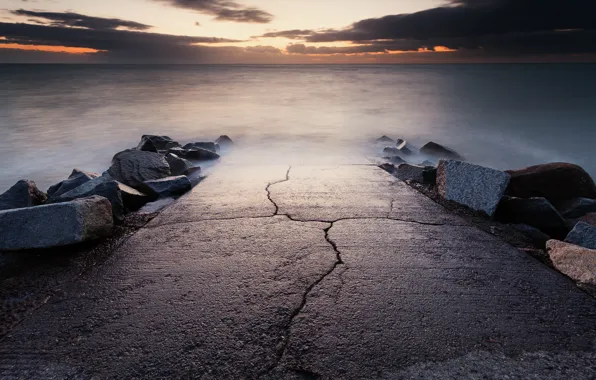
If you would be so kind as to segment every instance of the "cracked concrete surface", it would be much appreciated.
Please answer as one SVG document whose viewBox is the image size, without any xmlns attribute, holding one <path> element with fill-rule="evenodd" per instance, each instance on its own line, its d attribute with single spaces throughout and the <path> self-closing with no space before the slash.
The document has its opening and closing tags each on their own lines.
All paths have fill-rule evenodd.
<svg viewBox="0 0 596 380">
<path fill-rule="evenodd" d="M 596 340 L 596 303 L 566 278 L 492 236 L 482 232 L 372 165 L 304 166 L 248 166 L 223 164 L 212 176 L 128 240 L 106 264 L 83 277 L 59 298 L 53 299 L 0 343 L 0 378 L 171 378 L 229 379 L 245 378 L 304 379 L 482 378 L 549 376 L 553 378 L 591 378 Z"/>
</svg>

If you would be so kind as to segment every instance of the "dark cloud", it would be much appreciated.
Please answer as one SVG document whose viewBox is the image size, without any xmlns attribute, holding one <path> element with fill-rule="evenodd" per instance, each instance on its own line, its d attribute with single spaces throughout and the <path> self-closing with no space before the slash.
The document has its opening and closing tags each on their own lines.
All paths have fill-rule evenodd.
<svg viewBox="0 0 596 380">
<path fill-rule="evenodd" d="M 27 21 L 40 24 L 63 27 L 74 27 L 98 30 L 111 30 L 121 28 L 136 30 L 149 30 L 152 26 L 136 22 L 114 18 L 104 18 L 88 16 L 80 14 L 68 12 L 63 13 L 55 12 L 42 12 L 20 9 L 10 12 L 14 15 L 34 18 Z"/>
<path fill-rule="evenodd" d="M 260 37 L 284 37 L 314 43 L 345 41 L 393 50 L 411 51 L 423 48 L 431 49 L 435 46 L 444 46 L 454 49 L 480 50 L 486 54 L 567 54 L 596 52 L 596 0 L 453 0 L 448 5 L 410 14 L 391 15 L 379 18 L 361 20 L 344 29 L 319 31 L 311 30 L 291 30 L 268 33 Z"/>
<path fill-rule="evenodd" d="M 215 16 L 215 19 L 221 21 L 229 21 L 243 23 L 270 23 L 273 19 L 273 15 L 263 10 L 253 7 L 245 6 L 234 1 L 224 0 L 156 0 L 154 1 L 164 2 L 176 7 L 190 9 L 199 12 Z"/>
</svg>

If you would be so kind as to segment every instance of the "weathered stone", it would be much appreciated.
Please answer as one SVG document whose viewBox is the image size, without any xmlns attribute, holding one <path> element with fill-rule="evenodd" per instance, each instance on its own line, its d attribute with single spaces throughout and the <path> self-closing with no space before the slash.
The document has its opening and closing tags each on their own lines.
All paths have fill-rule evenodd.
<svg viewBox="0 0 596 380">
<path fill-rule="evenodd" d="M 436 163 L 428 160 L 423 160 L 419 165 L 419 166 L 432 167 L 436 167 L 437 165 Z"/>
<path fill-rule="evenodd" d="M 512 224 L 511 226 L 517 230 L 521 232 L 531 239 L 534 244 L 539 247 L 544 248 L 547 241 L 552 238 L 547 234 L 532 226 L 525 224 Z"/>
<path fill-rule="evenodd" d="M 426 166 L 425 169 L 422 174 L 423 176 L 423 183 L 429 185 L 435 186 L 436 185 L 437 175 L 437 170 L 438 169 L 433 166 Z"/>
<path fill-rule="evenodd" d="M 567 243 L 555 240 L 549 240 L 546 245 L 549 256 L 555 268 L 576 281 L 587 284 L 596 285 L 596 250 L 590 249 Z"/>
<path fill-rule="evenodd" d="M 423 174 L 426 169 L 424 167 L 416 166 L 408 164 L 402 164 L 397 167 L 396 173 L 396 177 L 404 181 L 408 181 L 408 180 L 417 182 L 424 183 L 424 178 Z"/>
<path fill-rule="evenodd" d="M 146 136 L 143 136 L 140 142 L 136 148 L 137 150 L 146 151 L 157 153 L 158 153 L 158 150 L 154 143 L 153 143 L 151 139 Z"/>
<path fill-rule="evenodd" d="M 199 148 L 188 149 L 178 148 L 173 148 L 168 151 L 180 157 L 191 160 L 212 160 L 219 159 L 219 154 L 205 149 Z"/>
<path fill-rule="evenodd" d="M 567 235 L 568 231 L 565 220 L 562 217 L 550 202 L 544 198 L 527 198 L 529 199 L 510 197 L 503 197 L 497 208 L 495 215 L 495 219 L 503 223 L 524 224 L 534 227 L 554 238 L 562 239 Z"/>
<path fill-rule="evenodd" d="M 405 159 L 404 161 L 400 156 L 386 156 L 382 158 L 393 164 L 397 165 L 406 163 Z"/>
<path fill-rule="evenodd" d="M 375 140 L 378 143 L 395 143 L 395 141 L 389 137 L 385 135 L 384 135 L 379 138 Z"/>
<path fill-rule="evenodd" d="M 193 167 L 193 164 L 189 161 L 185 159 L 180 157 L 173 153 L 168 153 L 165 157 L 167 162 L 170 166 L 171 174 L 175 176 L 179 175 L 183 175 L 189 169 Z"/>
<path fill-rule="evenodd" d="M 85 172 L 75 168 L 67 179 L 60 182 L 50 187 L 47 191 L 48 197 L 57 197 L 87 182 L 94 178 L 101 176 L 97 173 Z"/>
<path fill-rule="evenodd" d="M 108 174 L 91 180 L 76 188 L 63 194 L 59 197 L 53 198 L 52 201 L 56 203 L 71 201 L 77 199 L 86 198 L 92 196 L 100 196 L 109 200 L 112 207 L 112 214 L 115 221 L 122 221 L 125 213 L 123 200 L 119 188 L 118 183 L 112 179 Z"/>
<path fill-rule="evenodd" d="M 211 142 L 193 142 L 195 143 L 190 143 L 183 146 L 183 148 L 188 150 L 198 148 L 205 149 L 213 152 L 217 152 L 219 149 L 219 145 L 215 143 Z"/>
<path fill-rule="evenodd" d="M 589 213 L 579 218 L 578 222 L 581 221 L 591 225 L 596 226 L 596 212 L 592 213 Z"/>
<path fill-rule="evenodd" d="M 228 136 L 226 135 L 222 135 L 214 141 L 216 143 L 223 147 L 227 147 L 233 145 L 234 143 L 232 139 Z"/>
<path fill-rule="evenodd" d="M 460 160 L 463 158 L 459 154 L 454 151 L 434 142 L 429 142 L 420 149 L 420 153 L 435 157 L 440 158 L 455 160 Z"/>
<path fill-rule="evenodd" d="M 115 155 L 112 161 L 112 165 L 108 170 L 108 174 L 117 181 L 125 184 L 134 188 L 137 188 L 147 181 L 166 177 L 171 175 L 169 164 L 163 156 L 157 153 L 133 150 L 127 150 L 119 153 Z"/>
<path fill-rule="evenodd" d="M 410 155 L 414 152 L 412 152 L 412 148 L 408 145 L 406 140 L 400 139 L 398 139 L 396 144 L 397 148 L 400 152 L 401 153 L 406 155 Z"/>
<path fill-rule="evenodd" d="M 129 212 L 138 210 L 142 207 L 147 203 L 154 200 L 154 196 L 148 195 L 120 182 L 116 182 L 120 191 L 120 192 L 124 206 L 125 212 Z"/>
<path fill-rule="evenodd" d="M 28 207 L 40 205 L 47 201 L 47 195 L 38 189 L 36 185 L 33 181 L 24 180 L 20 180 L 3 194 L 0 194 L 0 210 L 5 210 Z"/>
<path fill-rule="evenodd" d="M 183 176 L 174 176 L 156 180 L 146 181 L 143 186 L 143 191 L 152 194 L 154 194 L 160 198 L 176 196 L 182 195 L 192 189 L 192 185 L 190 181 L 187 177 L 182 175 Z"/>
<path fill-rule="evenodd" d="M 492 217 L 503 195 L 509 181 L 509 175 L 501 171 L 463 162 L 450 160 L 440 160 L 437 172 L 437 183 L 439 194 L 446 199 L 453 201 L 471 208 L 478 211 L 482 211 Z"/>
<path fill-rule="evenodd" d="M 566 200 L 580 197 L 587 198 L 596 198 L 596 186 L 594 182 L 587 172 L 579 166 L 567 163 L 552 163 L 534 166 L 518 170 L 511 170 L 507 171 L 511 176 L 511 180 L 507 190 L 507 195 L 523 198 L 538 197 L 544 197 L 554 204 Z"/>
<path fill-rule="evenodd" d="M 571 219 L 579 218 L 587 214 L 592 212 L 596 212 L 596 200 L 587 198 L 575 198 L 570 200 L 564 201 L 557 204 L 556 207 L 563 217 Z"/>
<path fill-rule="evenodd" d="M 202 175 L 202 171 L 200 167 L 193 167 L 188 169 L 183 173 L 182 174 L 186 176 L 190 181 L 193 187 L 195 186 L 202 181 L 206 177 Z"/>
<path fill-rule="evenodd" d="M 166 150 L 175 146 L 179 146 L 179 144 L 168 136 L 147 135 L 143 135 L 141 139 L 141 145 L 145 141 L 150 141 L 157 150 Z"/>
<path fill-rule="evenodd" d="M 395 147 L 386 147 L 383 149 L 383 153 L 389 156 L 393 156 L 398 155 L 402 152 L 401 151 Z"/>
<path fill-rule="evenodd" d="M 7 251 L 56 247 L 74 244 L 111 235 L 113 226 L 113 220 L 110 201 L 102 197 L 95 196 L 69 202 L 45 205 L 12 210 L 0 211 L 0 250 Z"/>
<path fill-rule="evenodd" d="M 388 163 L 384 163 L 378 166 L 378 167 L 382 169 L 391 174 L 394 174 L 396 170 L 396 167 L 393 165 Z"/>
<path fill-rule="evenodd" d="M 585 248 L 596 249 L 596 226 L 583 222 L 578 222 L 573 229 L 569 233 L 565 239 L 565 242 L 581 246 Z"/>
</svg>

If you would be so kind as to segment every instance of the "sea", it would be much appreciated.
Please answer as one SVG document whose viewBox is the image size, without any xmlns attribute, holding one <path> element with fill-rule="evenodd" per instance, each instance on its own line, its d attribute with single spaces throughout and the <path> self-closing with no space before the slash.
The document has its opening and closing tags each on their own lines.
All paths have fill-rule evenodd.
<svg viewBox="0 0 596 380">
<path fill-rule="evenodd" d="M 223 134 L 229 135 L 241 147 L 251 147 L 242 154 L 242 162 L 325 164 L 359 162 L 378 153 L 370 142 L 382 135 L 405 139 L 415 147 L 432 140 L 455 150 L 471 162 L 499 169 L 513 169 L 541 163 L 559 161 L 577 163 L 596 177 L 596 64 L 435 64 L 431 65 L 23 65 L 0 65 L 0 191 L 4 191 L 20 179 L 34 180 L 42 190 L 70 175 L 73 168 L 100 173 L 109 167 L 112 156 L 119 151 L 136 146 L 143 134 L 167 135 L 181 142 L 210 141 Z"/>
</svg>

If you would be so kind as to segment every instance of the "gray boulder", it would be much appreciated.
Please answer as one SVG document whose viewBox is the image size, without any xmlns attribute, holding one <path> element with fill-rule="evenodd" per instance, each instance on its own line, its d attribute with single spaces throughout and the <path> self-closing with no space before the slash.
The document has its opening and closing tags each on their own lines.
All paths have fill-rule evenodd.
<svg viewBox="0 0 596 380">
<path fill-rule="evenodd" d="M 202 175 L 202 171 L 200 167 L 193 167 L 188 169 L 182 174 L 184 175 L 189 179 L 193 187 L 195 186 L 202 181 L 206 177 Z"/>
<path fill-rule="evenodd" d="M 179 196 L 187 192 L 192 189 L 192 185 L 189 179 L 185 176 L 174 176 L 156 180 L 146 181 L 143 186 L 143 191 L 147 193 L 152 194 L 160 198 Z"/>
<path fill-rule="evenodd" d="M 115 155 L 112 161 L 112 165 L 107 171 L 110 176 L 117 181 L 125 184 L 134 188 L 142 186 L 145 181 L 163 178 L 171 175 L 170 167 L 164 156 L 157 153 L 133 150 L 126 150 Z"/>
<path fill-rule="evenodd" d="M 396 177 L 404 181 L 413 181 L 423 183 L 424 181 L 423 172 L 424 174 L 425 169 L 424 167 L 416 166 L 408 164 L 402 164 L 397 167 L 396 173 Z"/>
<path fill-rule="evenodd" d="M 150 139 L 145 136 L 143 136 L 140 142 L 136 148 L 137 150 L 158 153 L 158 150 L 154 143 Z"/>
<path fill-rule="evenodd" d="M 396 147 L 385 147 L 383 150 L 383 154 L 385 154 L 391 156 L 399 155 L 402 152 Z"/>
<path fill-rule="evenodd" d="M 397 165 L 406 163 L 405 159 L 404 161 L 400 156 L 386 156 L 382 158 L 393 164 Z"/>
<path fill-rule="evenodd" d="M 459 154 L 452 150 L 434 142 L 429 142 L 420 149 L 420 153 L 439 158 L 454 160 L 460 160 L 463 158 Z"/>
<path fill-rule="evenodd" d="M 214 160 L 220 158 L 219 154 L 205 149 L 199 148 L 186 149 L 182 148 L 173 148 L 169 150 L 169 153 L 172 153 L 180 157 L 191 160 L 200 160 L 198 161 L 207 160 Z"/>
<path fill-rule="evenodd" d="M 47 195 L 38 189 L 36 185 L 33 181 L 24 180 L 20 180 L 3 194 L 0 194 L 0 210 L 6 210 L 13 209 L 36 206 L 45 203 L 47 199 Z"/>
<path fill-rule="evenodd" d="M 154 147 L 158 150 L 165 150 L 181 145 L 175 141 L 168 136 L 147 135 L 143 135 L 141 139 L 141 143 L 138 145 L 140 146 L 146 141 L 150 141 Z"/>
<path fill-rule="evenodd" d="M 547 243 L 547 252 L 555 268 L 576 281 L 586 284 L 596 285 L 596 250 L 589 249 L 555 240 L 549 240 Z"/>
<path fill-rule="evenodd" d="M 91 180 L 100 176 L 98 173 L 86 172 L 80 170 L 75 168 L 67 179 L 60 182 L 52 186 L 48 189 L 47 193 L 50 198 L 59 196 Z"/>
<path fill-rule="evenodd" d="M 111 235 L 113 226 L 113 220 L 110 201 L 102 197 L 95 196 L 89 198 L 79 199 L 69 202 L 31 207 L 12 210 L 0 211 L 0 250 L 5 251 L 46 248 L 75 244 Z"/>
<path fill-rule="evenodd" d="M 220 148 L 218 144 L 211 142 L 193 142 L 195 143 L 190 143 L 183 146 L 183 148 L 188 150 L 197 148 L 204 149 L 214 152 L 218 152 Z"/>
<path fill-rule="evenodd" d="M 226 135 L 222 135 L 214 141 L 214 142 L 223 147 L 228 147 L 233 145 L 234 143 L 232 139 L 228 136 Z"/>
<path fill-rule="evenodd" d="M 384 135 L 379 138 L 375 140 L 378 143 L 395 143 L 395 141 L 389 137 L 385 135 Z"/>
<path fill-rule="evenodd" d="M 552 237 L 559 239 L 564 239 L 568 232 L 568 229 L 565 221 L 559 213 L 547 199 L 539 197 L 525 199 L 512 197 L 503 197 L 498 206 L 495 216 L 495 220 L 505 223 L 520 224 L 526 224 L 536 228 Z"/>
<path fill-rule="evenodd" d="M 576 198 L 569 200 L 560 202 L 555 206 L 559 211 L 563 217 L 571 219 L 580 218 L 587 214 L 592 212 L 596 212 L 596 200 L 587 198 Z"/>
<path fill-rule="evenodd" d="M 378 166 L 378 167 L 387 172 L 393 175 L 395 173 L 396 169 L 397 168 L 393 165 L 388 163 L 385 163 Z"/>
<path fill-rule="evenodd" d="M 583 222 L 578 222 L 573 229 L 567 236 L 565 239 L 565 242 L 581 246 L 582 247 L 592 249 L 596 249 L 596 226 Z"/>
<path fill-rule="evenodd" d="M 538 229 L 529 225 L 525 224 L 512 224 L 511 226 L 515 229 L 521 232 L 525 235 L 531 240 L 533 244 L 542 248 L 546 247 L 545 246 L 547 241 L 551 239 L 551 237 Z"/>
<path fill-rule="evenodd" d="M 193 164 L 189 161 L 185 159 L 179 157 L 173 153 L 168 153 L 165 157 L 170 167 L 171 174 L 175 176 L 179 175 L 183 175 L 187 170 L 193 167 Z"/>
<path fill-rule="evenodd" d="M 475 210 L 484 212 L 489 216 L 493 215 L 505 191 L 509 182 L 509 176 L 507 173 L 497 170 L 463 162 L 450 160 L 440 160 L 437 170 L 437 184 L 439 194 L 445 199 L 459 203 Z"/>
<path fill-rule="evenodd" d="M 396 143 L 396 146 L 397 148 L 400 152 L 401 153 L 405 155 L 409 155 L 413 154 L 412 148 L 408 145 L 406 140 L 400 139 L 398 139 Z"/>
</svg>

